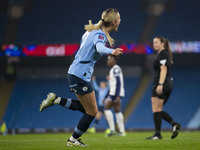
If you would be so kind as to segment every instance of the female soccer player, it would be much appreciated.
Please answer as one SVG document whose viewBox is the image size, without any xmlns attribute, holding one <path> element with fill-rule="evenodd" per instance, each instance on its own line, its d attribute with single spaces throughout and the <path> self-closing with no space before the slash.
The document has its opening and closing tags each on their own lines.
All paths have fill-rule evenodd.
<svg viewBox="0 0 200 150">
<path fill-rule="evenodd" d="M 112 136 L 116 134 L 115 129 L 113 115 L 111 109 L 113 106 L 115 114 L 117 123 L 119 130 L 118 136 L 124 136 L 126 135 L 124 127 L 124 119 L 123 115 L 121 111 L 121 98 L 124 97 L 125 92 L 124 91 L 123 74 L 121 69 L 117 64 L 117 57 L 113 55 L 110 55 L 109 57 L 108 55 L 107 64 L 110 68 L 111 67 L 109 74 L 109 93 L 106 99 L 105 109 L 104 112 L 106 116 L 107 120 L 108 123 L 111 131 L 107 136 Z"/>
<path fill-rule="evenodd" d="M 96 132 L 96 128 L 94 128 L 98 125 L 99 121 L 100 120 L 102 115 L 104 115 L 104 106 L 103 101 L 105 97 L 109 90 L 109 87 L 106 81 L 101 81 L 99 85 L 97 83 L 96 78 L 94 75 L 92 78 L 92 82 L 94 89 L 98 94 L 98 110 L 94 123 L 95 124 L 86 131 L 90 133 L 94 133 Z M 106 132 L 110 132 L 109 129 L 106 129 L 105 133 Z M 107 124 L 107 121 L 106 122 Z"/>
<path fill-rule="evenodd" d="M 83 115 L 78 124 L 72 136 L 68 139 L 67 144 L 69 146 L 79 146 L 83 147 L 87 145 L 80 141 L 79 137 L 85 133 L 95 116 L 97 112 L 97 106 L 94 92 L 92 87 L 90 84 L 91 77 L 93 73 L 94 66 L 98 59 L 104 54 L 109 54 L 118 55 L 122 54 L 122 49 L 118 48 L 112 49 L 105 47 L 107 40 L 112 47 L 114 40 L 110 37 L 109 33 L 113 31 L 117 31 L 121 20 L 118 10 L 111 8 L 103 11 L 101 18 L 97 24 L 93 25 L 90 19 L 89 24 L 84 26 L 86 31 L 82 37 L 80 47 L 77 53 L 73 62 L 70 66 L 68 72 L 68 83 L 69 81 L 71 91 L 75 93 L 79 101 L 69 99 L 65 99 L 57 96 L 53 93 L 49 93 L 46 98 L 42 103 L 40 107 L 40 111 L 42 111 L 46 108 L 55 104 L 59 104 L 72 110 L 77 110 L 83 112 Z"/>
<path fill-rule="evenodd" d="M 151 98 L 153 115 L 155 127 L 155 134 L 152 136 L 145 139 L 154 139 L 152 140 L 162 139 L 161 133 L 161 120 L 163 119 L 165 120 L 172 125 L 172 134 L 171 138 L 173 139 L 177 136 L 181 126 L 180 124 L 175 122 L 172 118 L 167 112 L 163 111 L 163 107 L 167 101 L 169 97 L 172 90 L 171 66 L 173 62 L 172 57 L 172 53 L 169 45 L 169 41 L 166 38 L 162 37 L 155 37 L 153 40 L 153 47 L 155 51 L 157 51 L 158 54 L 156 58 L 153 63 L 154 75 L 152 92 L 152 96 Z"/>
</svg>

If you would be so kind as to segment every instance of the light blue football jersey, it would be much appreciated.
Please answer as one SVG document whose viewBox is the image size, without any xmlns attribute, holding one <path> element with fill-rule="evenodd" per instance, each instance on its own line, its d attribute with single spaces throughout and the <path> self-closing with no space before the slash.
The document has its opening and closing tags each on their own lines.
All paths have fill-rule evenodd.
<svg viewBox="0 0 200 150">
<path fill-rule="evenodd" d="M 90 82 L 91 78 L 92 75 L 94 70 L 94 66 L 97 61 L 103 54 L 98 52 L 97 51 L 95 47 L 98 42 L 102 42 L 105 45 L 107 41 L 107 38 L 104 32 L 100 29 L 98 30 L 94 30 L 90 32 L 86 31 L 82 37 L 80 47 L 77 53 L 73 62 L 70 66 L 68 72 L 68 74 L 71 74 L 76 76 L 84 80 L 85 81 Z M 107 51 L 103 52 L 106 54 L 108 54 L 111 52 L 105 52 Z"/>
</svg>

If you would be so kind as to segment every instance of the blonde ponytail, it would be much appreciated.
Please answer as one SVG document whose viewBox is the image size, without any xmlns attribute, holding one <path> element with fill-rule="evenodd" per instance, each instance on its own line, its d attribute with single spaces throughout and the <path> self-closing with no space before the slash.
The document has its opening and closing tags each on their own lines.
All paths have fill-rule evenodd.
<svg viewBox="0 0 200 150">
<path fill-rule="evenodd" d="M 94 25 L 91 20 L 89 20 L 89 24 L 87 25 L 85 25 L 84 29 L 87 31 L 92 32 L 90 31 L 101 29 L 103 24 L 103 21 L 101 20 L 96 24 L 98 25 Z"/>
<path fill-rule="evenodd" d="M 109 44 L 111 47 L 113 46 L 115 41 L 114 40 L 105 29 L 106 28 L 102 27 L 103 32 L 106 34 Z"/>
<path fill-rule="evenodd" d="M 85 25 L 84 28 L 86 31 L 90 32 L 94 30 L 102 29 L 102 30 L 106 35 L 107 38 L 110 46 L 112 47 L 114 43 L 114 39 L 112 38 L 111 37 L 107 31 L 106 31 L 105 27 L 111 26 L 109 25 L 113 22 L 112 21 L 116 19 L 116 15 L 118 12 L 118 10 L 111 8 L 110 8 L 108 9 L 104 11 L 103 11 L 102 15 L 102 19 L 100 20 L 99 21 L 96 25 L 93 24 L 91 20 L 89 20 L 89 24 Z"/>
</svg>

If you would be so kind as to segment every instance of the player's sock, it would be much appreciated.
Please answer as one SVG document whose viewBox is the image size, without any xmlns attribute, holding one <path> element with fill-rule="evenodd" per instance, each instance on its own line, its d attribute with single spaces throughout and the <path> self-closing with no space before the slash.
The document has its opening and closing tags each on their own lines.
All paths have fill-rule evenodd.
<svg viewBox="0 0 200 150">
<path fill-rule="evenodd" d="M 116 116 L 116 120 L 119 130 L 119 132 L 124 133 L 125 132 L 124 125 L 124 118 L 122 112 L 116 112 L 115 115 Z"/>
<path fill-rule="evenodd" d="M 60 105 L 72 110 L 77 110 L 83 112 L 81 113 L 85 113 L 85 110 L 81 103 L 77 100 L 73 100 L 69 98 L 66 99 L 59 97 L 58 96 L 54 102 L 55 103 L 56 101 L 57 104 L 61 104 Z"/>
<path fill-rule="evenodd" d="M 84 133 L 85 133 L 91 123 L 95 117 L 96 116 L 92 116 L 86 113 L 85 113 L 80 120 L 77 127 L 76 128 L 72 136 L 76 139 L 77 139 Z"/>
<path fill-rule="evenodd" d="M 160 135 L 161 127 L 161 118 L 162 120 L 161 112 L 157 112 L 153 113 L 154 119 L 154 123 L 157 137 L 158 136 Z"/>
<path fill-rule="evenodd" d="M 99 119 L 95 119 L 94 124 L 95 127 L 99 122 Z"/>
<path fill-rule="evenodd" d="M 61 100 L 61 97 L 56 97 L 56 98 L 53 103 L 56 104 L 60 104 Z"/>
<path fill-rule="evenodd" d="M 107 119 L 106 117 L 106 124 L 108 128 L 109 126 Z"/>
<path fill-rule="evenodd" d="M 107 121 L 111 131 L 115 131 L 114 121 L 112 111 L 110 110 L 104 110 L 105 116 L 106 114 Z"/>
<path fill-rule="evenodd" d="M 162 119 L 163 119 L 169 123 L 173 126 L 174 124 L 174 122 L 172 118 L 167 112 L 163 111 L 161 112 L 162 114 Z"/>
</svg>

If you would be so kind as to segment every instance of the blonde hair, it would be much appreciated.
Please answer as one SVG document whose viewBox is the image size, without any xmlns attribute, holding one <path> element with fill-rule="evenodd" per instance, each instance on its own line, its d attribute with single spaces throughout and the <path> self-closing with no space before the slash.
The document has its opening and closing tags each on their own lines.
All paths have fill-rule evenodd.
<svg viewBox="0 0 200 150">
<path fill-rule="evenodd" d="M 111 47 L 114 43 L 114 40 L 105 29 L 105 27 L 109 27 L 111 25 L 112 21 L 117 19 L 117 13 L 119 13 L 118 10 L 117 10 L 113 8 L 109 8 L 109 9 L 103 11 L 101 18 L 103 18 L 95 25 L 93 24 L 91 20 L 89 20 L 89 24 L 87 25 L 85 25 L 84 29 L 90 32 L 91 31 L 95 30 L 102 29 L 105 34 L 106 34 L 108 41 Z"/>
</svg>

